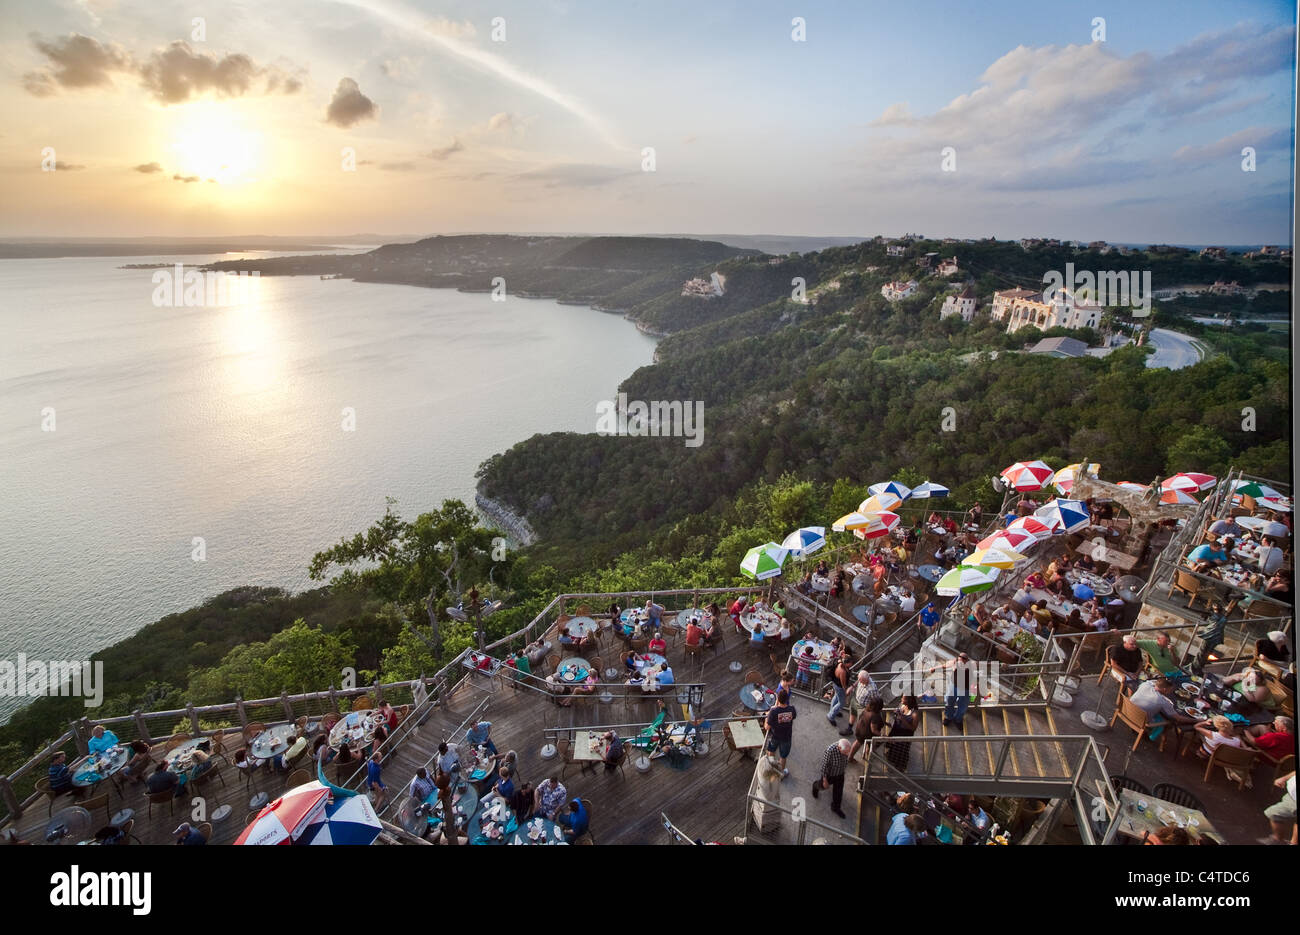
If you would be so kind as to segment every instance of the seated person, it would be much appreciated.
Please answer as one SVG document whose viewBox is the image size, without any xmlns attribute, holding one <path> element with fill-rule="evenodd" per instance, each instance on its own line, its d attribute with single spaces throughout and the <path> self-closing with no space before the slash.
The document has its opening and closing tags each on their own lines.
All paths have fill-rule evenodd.
<svg viewBox="0 0 1300 935">
<path fill-rule="evenodd" d="M 591 695 L 595 693 L 596 688 L 599 683 L 599 679 L 594 671 L 590 671 L 582 683 L 574 687 L 573 692 L 575 694 Z"/>
<path fill-rule="evenodd" d="M 154 772 L 146 781 L 146 790 L 148 794 L 157 794 L 170 791 L 175 798 L 182 794 L 183 788 L 177 775 L 169 770 L 165 762 L 159 765 Z"/>
<path fill-rule="evenodd" d="M 492 725 L 490 721 L 483 720 L 476 723 L 466 734 L 465 741 L 474 746 L 485 745 L 489 754 L 495 756 L 498 752 L 496 746 L 490 738 L 490 732 Z"/>
<path fill-rule="evenodd" d="M 1063 625 L 1066 630 L 1076 631 L 1082 631 L 1085 627 L 1085 623 L 1083 618 L 1081 609 L 1078 607 L 1074 607 L 1067 616 Z"/>
<path fill-rule="evenodd" d="M 1233 690 L 1240 693 L 1245 699 L 1270 709 L 1276 707 L 1265 678 L 1259 670 L 1248 667 L 1239 673 L 1231 674 L 1224 677 L 1224 684 L 1231 686 Z"/>
<path fill-rule="evenodd" d="M 1047 583 L 1042 574 L 1038 571 L 1034 571 L 1024 579 L 1024 590 L 1028 591 L 1037 590 L 1046 590 Z"/>
<path fill-rule="evenodd" d="M 1037 619 L 1030 610 L 1022 611 L 1016 622 L 1019 628 L 1033 634 L 1037 635 L 1039 631 L 1039 624 Z"/>
<path fill-rule="evenodd" d="M 1284 664 L 1289 661 L 1290 655 L 1289 640 L 1286 633 L 1279 631 L 1270 631 L 1265 638 L 1258 639 L 1255 645 L 1256 655 L 1279 664 Z"/>
<path fill-rule="evenodd" d="M 521 823 L 533 817 L 535 802 L 535 793 L 531 784 L 526 782 L 520 785 L 509 801 L 510 807 L 515 813 L 517 821 Z"/>
<path fill-rule="evenodd" d="M 73 774 L 66 761 L 66 754 L 62 751 L 57 751 L 52 755 L 48 773 L 49 782 L 51 791 L 57 794 L 69 793 L 79 789 L 73 782 Z"/>
<path fill-rule="evenodd" d="M 1030 612 L 1037 623 L 1039 632 L 1044 633 L 1053 627 L 1053 617 L 1046 600 L 1040 600 L 1032 606 Z"/>
<path fill-rule="evenodd" d="M 818 560 L 815 571 L 817 575 L 824 577 L 829 575 L 829 565 L 825 559 Z"/>
<path fill-rule="evenodd" d="M 1226 717 L 1221 715 L 1217 715 L 1206 721 L 1196 724 L 1195 729 L 1203 740 L 1196 754 L 1203 759 L 1210 757 L 1213 753 L 1215 748 L 1221 745 L 1230 747 L 1241 748 L 1245 746 L 1234 723 Z"/>
<path fill-rule="evenodd" d="M 425 768 L 421 767 L 416 770 L 408 790 L 410 797 L 417 803 L 424 802 L 435 791 L 435 784 Z"/>
<path fill-rule="evenodd" d="M 498 771 L 498 778 L 493 787 L 494 793 L 507 802 L 511 801 L 515 793 L 515 785 L 511 777 L 509 769 L 505 767 L 501 767 Z"/>
<path fill-rule="evenodd" d="M 1090 612 L 1085 620 L 1084 625 L 1086 629 L 1102 632 L 1107 631 L 1110 627 L 1110 622 L 1103 610 L 1099 609 L 1095 609 Z"/>
<path fill-rule="evenodd" d="M 558 627 L 557 636 L 559 645 L 572 651 L 575 647 L 575 639 L 568 631 L 566 625 L 562 624 Z"/>
<path fill-rule="evenodd" d="M 616 769 L 619 761 L 623 754 L 624 744 L 615 731 L 609 730 L 602 735 L 605 746 L 602 756 L 606 772 L 611 772 Z"/>
<path fill-rule="evenodd" d="M 1279 714 L 1271 723 L 1251 726 L 1242 735 L 1242 739 L 1248 748 L 1258 750 L 1276 762 L 1289 755 L 1294 755 L 1297 749 L 1293 718 Z"/>
<path fill-rule="evenodd" d="M 1273 538 L 1267 536 L 1262 539 L 1262 543 L 1257 556 L 1257 564 L 1264 575 L 1270 576 L 1279 571 L 1285 559 L 1285 554 Z"/>
<path fill-rule="evenodd" d="M 648 651 L 654 653 L 662 655 L 666 652 L 667 648 L 666 640 L 664 640 L 661 632 L 656 631 L 653 637 L 648 644 Z"/>
<path fill-rule="evenodd" d="M 674 684 L 675 678 L 670 665 L 665 662 L 661 670 L 656 677 L 657 684 L 661 687 Z"/>
<path fill-rule="evenodd" d="M 1123 676 L 1127 686 L 1132 688 L 1136 681 L 1144 663 L 1143 657 L 1135 635 L 1131 633 L 1126 633 L 1120 646 L 1112 647 L 1110 651 L 1111 663 L 1111 669 Z"/>
<path fill-rule="evenodd" d="M 790 622 L 783 617 L 781 623 L 781 628 L 778 634 L 778 641 L 785 642 L 790 640 L 792 636 L 792 632 Z"/>
<path fill-rule="evenodd" d="M 1138 640 L 1138 646 L 1147 653 L 1153 668 L 1158 672 L 1165 675 L 1174 674 L 1180 671 L 1179 667 L 1172 654 L 1170 639 L 1166 632 L 1158 632 L 1153 640 Z"/>
<path fill-rule="evenodd" d="M 1291 605 L 1294 601 L 1293 586 L 1291 576 L 1280 570 L 1267 580 L 1264 593 L 1270 598 Z"/>
<path fill-rule="evenodd" d="M 762 625 L 759 621 L 755 621 L 753 631 L 751 632 L 750 639 L 751 644 L 758 646 L 762 645 L 764 641 L 764 634 Z"/>
<path fill-rule="evenodd" d="M 688 624 L 684 636 L 684 641 L 687 646 L 699 647 L 703 645 L 705 638 L 704 630 L 692 619 Z"/>
<path fill-rule="evenodd" d="M 589 824 L 589 817 L 580 799 L 575 798 L 569 802 L 567 810 L 561 810 L 556 813 L 555 822 L 564 829 L 563 834 L 564 840 L 571 843 L 588 832 Z"/>
<path fill-rule="evenodd" d="M 1235 518 L 1230 516 L 1218 520 L 1209 526 L 1209 532 L 1217 538 L 1227 536 L 1239 539 L 1243 537 L 1243 529 L 1238 524 Z"/>
<path fill-rule="evenodd" d="M 637 677 L 642 666 L 643 662 L 633 651 L 629 651 L 624 655 L 623 659 L 625 674 L 630 677 Z"/>
<path fill-rule="evenodd" d="M 1194 570 L 1202 573 L 1206 573 L 1227 562 L 1231 549 L 1232 540 L 1230 538 L 1225 546 L 1218 543 L 1205 543 L 1196 547 L 1190 551 L 1187 557 L 1186 564 Z"/>
<path fill-rule="evenodd" d="M 139 739 L 128 744 L 133 754 L 127 764 L 122 770 L 123 774 L 137 784 L 142 783 L 151 763 L 149 745 Z"/>
<path fill-rule="evenodd" d="M 1076 563 L 1076 567 L 1082 570 L 1092 572 L 1096 570 L 1096 564 L 1092 557 L 1085 553 L 1081 555 Z"/>
<path fill-rule="evenodd" d="M 1174 683 L 1165 677 L 1142 682 L 1129 698 L 1132 704 L 1146 713 L 1150 724 L 1154 725 L 1159 723 L 1172 722 L 1178 724 L 1193 724 L 1197 722 L 1196 718 L 1188 717 L 1180 712 L 1172 697 L 1175 691 Z"/>
<path fill-rule="evenodd" d="M 299 734 L 291 745 L 282 753 L 272 758 L 275 769 L 282 771 L 287 771 L 292 760 L 307 750 L 308 742 L 304 735 Z"/>
<path fill-rule="evenodd" d="M 900 612 L 906 615 L 910 615 L 915 612 L 917 605 L 917 599 L 911 590 L 905 589 L 899 602 Z"/>
<path fill-rule="evenodd" d="M 567 790 L 556 775 L 552 775 L 538 785 L 535 791 L 535 801 L 533 813 L 552 821 L 556 819 L 557 814 L 565 805 L 567 798 Z"/>
</svg>

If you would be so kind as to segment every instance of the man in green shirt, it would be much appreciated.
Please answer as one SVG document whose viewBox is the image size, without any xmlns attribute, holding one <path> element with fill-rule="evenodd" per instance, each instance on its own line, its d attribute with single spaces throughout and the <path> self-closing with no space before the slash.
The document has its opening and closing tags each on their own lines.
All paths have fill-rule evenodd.
<svg viewBox="0 0 1300 935">
<path fill-rule="evenodd" d="M 523 676 L 531 675 L 531 664 L 527 656 L 522 649 L 516 651 L 514 659 L 514 666 L 520 675 L 517 677 L 519 681 L 524 681 Z"/>
<path fill-rule="evenodd" d="M 1179 667 L 1174 658 L 1170 648 L 1170 639 L 1166 632 L 1158 632 L 1153 640 L 1139 640 L 1138 646 L 1147 653 L 1152 666 L 1162 675 L 1167 675 L 1179 672 Z"/>
</svg>

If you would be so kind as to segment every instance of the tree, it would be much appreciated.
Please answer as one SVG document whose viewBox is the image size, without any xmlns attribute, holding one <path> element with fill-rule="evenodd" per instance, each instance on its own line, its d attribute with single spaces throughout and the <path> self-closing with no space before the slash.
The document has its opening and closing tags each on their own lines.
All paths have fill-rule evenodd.
<svg viewBox="0 0 1300 935">
<path fill-rule="evenodd" d="M 450 600 L 457 600 L 468 585 L 481 581 L 489 574 L 492 541 L 498 532 L 478 526 L 477 515 L 460 500 L 445 500 L 439 510 L 419 515 L 414 522 L 404 522 L 394 510 L 395 500 L 388 497 L 385 514 L 367 530 L 314 556 L 309 569 L 312 580 L 324 580 L 336 565 L 340 570 L 330 582 L 335 587 L 364 589 L 375 596 L 413 608 L 422 606 L 429 622 L 428 634 L 413 626 L 413 631 L 427 642 L 434 655 L 441 655 L 443 639 L 437 611 Z"/>
<path fill-rule="evenodd" d="M 1229 444 L 1211 429 L 1202 425 L 1197 425 L 1180 432 L 1178 438 L 1168 447 L 1165 467 L 1166 473 L 1171 475 L 1178 472 L 1197 471 L 1218 475 L 1227 468 L 1232 453 Z"/>
</svg>

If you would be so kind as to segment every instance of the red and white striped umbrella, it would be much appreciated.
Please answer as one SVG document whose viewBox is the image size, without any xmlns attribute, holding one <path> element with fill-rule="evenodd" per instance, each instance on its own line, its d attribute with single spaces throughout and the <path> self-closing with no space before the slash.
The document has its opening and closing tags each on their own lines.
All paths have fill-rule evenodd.
<svg viewBox="0 0 1300 935">
<path fill-rule="evenodd" d="M 1181 472 L 1161 481 L 1161 487 L 1165 490 L 1176 490 L 1189 492 L 1206 490 L 1216 484 L 1216 477 L 1207 474 L 1190 472 L 1186 473 Z"/>
<path fill-rule="evenodd" d="M 1032 461 L 1030 462 L 1017 462 L 1001 472 L 1001 477 L 1014 489 L 1023 492 L 1041 490 L 1050 483 L 1056 472 L 1042 461 Z"/>
<path fill-rule="evenodd" d="M 322 820 L 331 794 L 328 788 L 317 781 L 313 781 L 290 790 L 264 807 L 252 823 L 248 825 L 234 843 L 238 845 L 288 845 L 293 843 L 315 822 Z"/>
<path fill-rule="evenodd" d="M 1021 552 L 1037 543 L 1037 539 L 1029 533 L 1007 529 L 985 538 L 978 543 L 977 548 L 982 549 L 1001 549 L 1016 552 Z"/>
<path fill-rule="evenodd" d="M 1116 482 L 1116 486 L 1133 492 L 1142 493 L 1148 489 L 1149 486 L 1127 481 Z"/>
<path fill-rule="evenodd" d="M 899 515 L 888 510 L 864 514 L 871 522 L 866 526 L 853 529 L 853 534 L 859 538 L 864 539 L 878 538 L 888 535 L 890 531 L 896 527 L 900 521 Z"/>
<path fill-rule="evenodd" d="M 1197 500 L 1184 490 L 1178 489 L 1166 489 L 1162 491 L 1159 501 L 1162 504 L 1198 504 Z"/>
<path fill-rule="evenodd" d="M 1053 529 L 1036 516 L 1026 516 L 1013 521 L 1007 528 L 1008 532 L 1014 531 L 1028 534 L 1039 541 L 1049 538 L 1053 535 Z"/>
</svg>

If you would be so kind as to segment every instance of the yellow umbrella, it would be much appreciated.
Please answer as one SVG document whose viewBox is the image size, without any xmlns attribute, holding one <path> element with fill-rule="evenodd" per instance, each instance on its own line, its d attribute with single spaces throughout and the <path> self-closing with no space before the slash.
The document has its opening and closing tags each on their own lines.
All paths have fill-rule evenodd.
<svg viewBox="0 0 1300 935">
<path fill-rule="evenodd" d="M 1018 562 L 1024 560 L 1028 556 L 1013 550 L 995 547 L 991 548 L 978 549 L 962 560 L 961 564 L 965 566 L 988 566 L 1003 569 L 1010 569 Z"/>
<path fill-rule="evenodd" d="M 1083 468 L 1082 463 L 1076 463 L 1067 466 L 1056 472 L 1053 478 L 1053 483 L 1061 493 L 1068 494 L 1072 488 L 1073 482 Z M 1088 463 L 1086 472 L 1089 476 L 1097 477 L 1101 466 L 1097 463 Z"/>
<path fill-rule="evenodd" d="M 902 498 L 888 491 L 883 491 L 866 499 L 859 505 L 858 512 L 863 513 L 877 513 L 896 510 L 903 502 Z"/>
<path fill-rule="evenodd" d="M 871 526 L 874 522 L 872 518 L 860 512 L 853 512 L 839 518 L 832 525 L 832 530 L 838 532 L 865 528 Z"/>
</svg>

